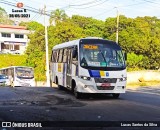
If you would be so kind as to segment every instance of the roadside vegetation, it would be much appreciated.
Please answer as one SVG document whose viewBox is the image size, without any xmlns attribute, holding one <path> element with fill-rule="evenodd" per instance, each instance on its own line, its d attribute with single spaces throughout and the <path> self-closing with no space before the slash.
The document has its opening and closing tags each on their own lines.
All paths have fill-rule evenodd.
<svg viewBox="0 0 160 130">
<path fill-rule="evenodd" d="M 18 55 L 4 54 L 0 54 L 0 68 L 12 66 L 25 66 L 26 64 L 26 56 L 24 55 Z"/>
<path fill-rule="evenodd" d="M 140 87 L 147 87 L 145 86 L 152 87 L 156 87 L 160 86 L 160 81 L 158 81 L 152 80 L 154 81 L 147 81 L 139 82 L 127 83 L 127 89 L 135 89 L 135 90 Z"/>
<path fill-rule="evenodd" d="M 160 20 L 156 17 L 152 17 L 146 16 L 144 17 L 128 18 L 124 15 L 120 15 L 119 28 L 119 43 L 123 50 L 128 53 L 128 58 L 127 63 L 128 71 L 149 69 L 150 70 L 157 70 L 160 66 Z M 92 36 L 93 37 L 102 37 L 102 38 L 115 41 L 116 37 L 116 17 L 110 17 L 103 21 L 91 18 L 92 17 L 87 17 L 75 15 L 71 16 L 73 17 L 68 17 L 63 10 L 58 9 L 52 12 L 51 11 L 50 24 L 48 28 L 49 54 L 50 56 L 52 47 L 57 44 L 80 38 L 88 37 Z M 34 67 L 35 69 L 36 80 L 45 81 L 45 49 L 44 26 L 37 22 L 33 21 L 31 22 L 22 22 L 20 25 L 26 26 L 30 31 L 35 31 L 29 35 L 30 42 L 26 51 L 25 54 L 16 59 L 14 56 L 8 55 L 9 59 L 8 61 L 4 59 L 5 60 L 0 60 L 0 68 L 12 65 L 21 65 L 21 64 Z M 1 19 L 5 18 L 1 16 L 0 21 L 5 21 Z M 2 55 L 0 58 L 4 56 Z M 13 62 L 12 60 L 13 57 Z"/>
</svg>

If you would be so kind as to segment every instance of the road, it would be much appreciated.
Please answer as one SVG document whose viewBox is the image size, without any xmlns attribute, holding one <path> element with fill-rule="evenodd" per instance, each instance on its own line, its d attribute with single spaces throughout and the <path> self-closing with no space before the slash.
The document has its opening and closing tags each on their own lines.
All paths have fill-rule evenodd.
<svg viewBox="0 0 160 130">
<path fill-rule="evenodd" d="M 0 87 L 0 121 L 160 121 L 160 96 L 158 93 L 152 94 L 148 93 L 144 93 L 141 91 L 128 91 L 124 94 L 121 94 L 119 99 L 113 99 L 111 95 L 106 96 L 98 95 L 94 95 L 86 96 L 82 99 L 76 99 L 72 93 L 66 90 L 58 90 L 57 88 L 41 87 L 37 87 L 33 88 L 29 87 L 18 87 L 14 88 L 6 87 Z M 154 127 L 148 127 L 148 129 L 159 129 Z M 139 128 L 143 130 L 143 127 Z M 137 130 L 138 127 L 134 128 Z"/>
</svg>

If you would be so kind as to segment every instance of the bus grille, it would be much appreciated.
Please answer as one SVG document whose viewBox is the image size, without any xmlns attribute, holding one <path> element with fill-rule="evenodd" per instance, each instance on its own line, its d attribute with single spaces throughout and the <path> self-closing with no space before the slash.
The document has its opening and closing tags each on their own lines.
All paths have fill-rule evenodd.
<svg viewBox="0 0 160 130">
<path fill-rule="evenodd" d="M 114 88 L 114 86 L 106 86 L 108 87 L 101 86 L 97 86 L 97 89 L 100 90 L 113 90 Z"/>
<path fill-rule="evenodd" d="M 117 78 L 94 78 L 96 83 L 116 83 L 117 82 Z"/>
</svg>

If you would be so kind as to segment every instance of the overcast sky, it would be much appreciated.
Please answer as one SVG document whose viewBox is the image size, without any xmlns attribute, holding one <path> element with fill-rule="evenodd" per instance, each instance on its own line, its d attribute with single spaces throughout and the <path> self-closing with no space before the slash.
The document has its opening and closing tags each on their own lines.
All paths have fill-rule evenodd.
<svg viewBox="0 0 160 130">
<path fill-rule="evenodd" d="M 24 8 L 28 8 L 28 7 L 32 8 L 41 9 L 45 6 L 43 5 L 46 4 L 46 10 L 49 12 L 58 8 L 63 9 L 69 17 L 70 16 L 77 14 L 75 15 L 80 15 L 94 18 L 104 20 L 109 17 L 116 17 L 118 9 L 119 14 L 125 15 L 125 16 L 134 18 L 138 16 L 155 16 L 159 18 L 160 18 L 160 0 L 0 0 L 0 2 L 6 2 L 11 3 L 11 2 L 16 4 L 18 2 L 23 2 L 24 6 Z M 43 16 L 28 11 L 31 15 L 30 19 L 36 21 L 43 23 Z M 0 7 L 4 8 L 6 10 L 8 14 L 12 13 L 12 9 L 17 9 L 17 8 L 10 6 L 6 4 L 0 3 Z"/>
</svg>

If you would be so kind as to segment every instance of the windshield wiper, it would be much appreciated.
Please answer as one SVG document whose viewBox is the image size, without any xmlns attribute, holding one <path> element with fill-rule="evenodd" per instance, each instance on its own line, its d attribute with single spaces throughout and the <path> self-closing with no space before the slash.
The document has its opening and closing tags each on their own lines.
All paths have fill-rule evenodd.
<svg viewBox="0 0 160 130">
<path fill-rule="evenodd" d="M 101 54 L 106 64 L 107 67 L 107 62 L 103 53 L 100 51 Z"/>
</svg>

